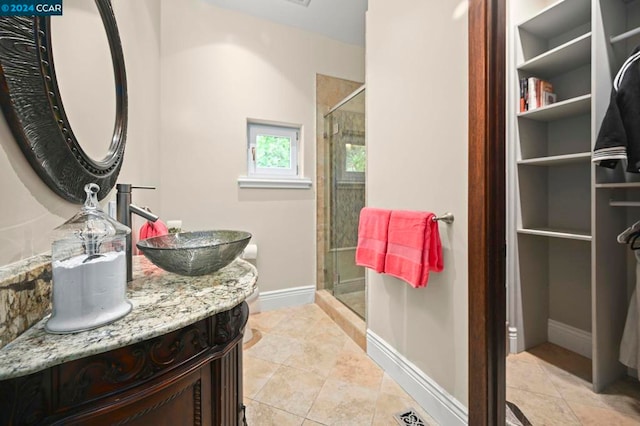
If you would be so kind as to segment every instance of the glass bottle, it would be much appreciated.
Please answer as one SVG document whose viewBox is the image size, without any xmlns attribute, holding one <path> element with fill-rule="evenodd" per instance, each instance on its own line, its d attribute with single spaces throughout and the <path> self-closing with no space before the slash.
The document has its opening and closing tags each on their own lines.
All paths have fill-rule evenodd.
<svg viewBox="0 0 640 426">
<path fill-rule="evenodd" d="M 81 210 L 73 217 L 55 230 L 55 239 L 52 245 L 52 270 L 53 276 L 52 313 L 44 328 L 47 332 L 59 334 L 70 333 L 96 328 L 121 318 L 131 311 L 132 306 L 126 297 L 126 235 L 130 233 L 130 229 L 111 218 L 101 210 L 97 199 L 98 185 L 92 183 L 85 185 L 86 200 Z"/>
</svg>

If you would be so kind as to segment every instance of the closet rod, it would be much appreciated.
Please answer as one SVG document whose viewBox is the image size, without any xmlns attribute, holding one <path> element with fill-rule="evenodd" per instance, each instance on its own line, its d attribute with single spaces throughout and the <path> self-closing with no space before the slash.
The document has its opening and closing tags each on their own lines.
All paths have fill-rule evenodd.
<svg viewBox="0 0 640 426">
<path fill-rule="evenodd" d="M 638 34 L 640 34 L 640 27 L 635 28 L 619 35 L 610 37 L 610 43 L 613 44 L 625 40 L 634 36 Z"/>
<path fill-rule="evenodd" d="M 640 201 L 621 201 L 609 200 L 609 205 L 613 207 L 640 207 Z"/>
</svg>

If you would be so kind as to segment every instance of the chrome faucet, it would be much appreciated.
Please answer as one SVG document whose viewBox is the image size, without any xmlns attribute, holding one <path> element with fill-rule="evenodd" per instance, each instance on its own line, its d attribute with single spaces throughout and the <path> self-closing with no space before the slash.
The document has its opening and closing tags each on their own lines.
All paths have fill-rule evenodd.
<svg viewBox="0 0 640 426">
<path fill-rule="evenodd" d="M 118 221 L 127 227 L 132 228 L 132 212 L 152 222 L 156 222 L 160 217 L 137 206 L 132 203 L 132 189 L 155 189 L 155 187 L 147 186 L 134 186 L 130 184 L 116 184 L 117 193 L 116 198 L 116 212 Z M 127 282 L 132 281 L 132 233 L 129 233 L 126 237 Z"/>
</svg>

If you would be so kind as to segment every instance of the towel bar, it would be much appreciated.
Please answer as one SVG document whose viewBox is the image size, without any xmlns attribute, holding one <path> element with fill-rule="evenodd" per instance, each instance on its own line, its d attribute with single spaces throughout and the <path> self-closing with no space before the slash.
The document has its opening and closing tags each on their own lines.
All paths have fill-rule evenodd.
<svg viewBox="0 0 640 426">
<path fill-rule="evenodd" d="M 454 216 L 451 212 L 447 212 L 440 216 L 436 216 L 431 219 L 434 221 L 441 221 L 445 223 L 450 224 L 454 222 Z"/>
</svg>

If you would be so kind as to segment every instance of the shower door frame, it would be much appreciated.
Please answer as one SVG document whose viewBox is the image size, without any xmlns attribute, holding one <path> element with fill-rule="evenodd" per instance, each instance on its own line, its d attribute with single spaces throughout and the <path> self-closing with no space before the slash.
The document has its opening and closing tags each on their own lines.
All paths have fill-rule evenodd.
<svg viewBox="0 0 640 426">
<path fill-rule="evenodd" d="M 468 238 L 469 356 L 469 424 L 485 426 L 505 425 L 506 298 L 505 275 L 506 262 L 505 217 L 505 55 L 506 7 L 505 0 L 469 0 L 468 24 L 469 58 L 469 154 L 468 229 L 473 231 L 473 238 Z"/>
</svg>

